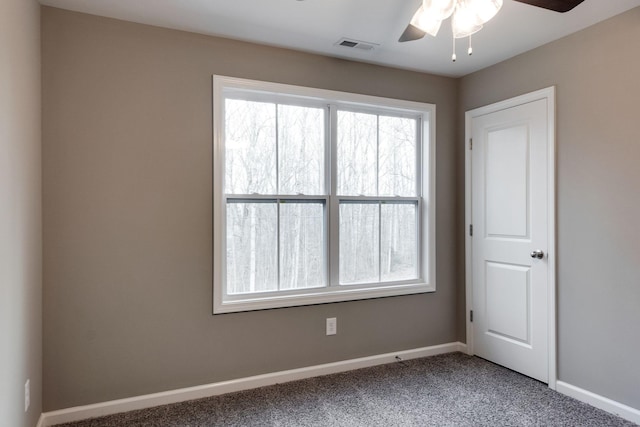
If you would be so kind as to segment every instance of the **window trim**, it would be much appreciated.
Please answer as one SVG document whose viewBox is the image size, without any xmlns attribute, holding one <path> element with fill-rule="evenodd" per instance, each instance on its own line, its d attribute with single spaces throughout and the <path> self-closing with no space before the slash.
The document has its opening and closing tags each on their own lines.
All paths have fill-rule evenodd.
<svg viewBox="0 0 640 427">
<path fill-rule="evenodd" d="M 213 166 L 212 171 L 213 207 L 213 314 L 217 314 L 357 300 L 432 292 L 436 291 L 435 198 L 435 136 L 436 106 L 431 104 L 343 92 L 214 75 L 212 79 L 213 103 Z M 325 243 L 328 283 L 326 287 L 253 294 L 225 295 L 224 216 L 226 199 L 224 192 L 224 149 L 223 142 L 224 122 L 223 109 L 219 108 L 227 95 L 236 91 L 241 100 L 243 92 L 256 91 L 249 98 L 261 97 L 261 92 L 271 102 L 281 99 L 298 99 L 301 105 L 329 107 L 330 123 L 334 123 L 338 108 L 348 110 L 365 111 L 374 108 L 376 115 L 385 112 L 402 117 L 420 117 L 418 128 L 422 142 L 416 155 L 421 157 L 422 165 L 416 177 L 422 193 L 417 194 L 419 217 L 417 227 L 420 255 L 417 280 L 396 281 L 391 284 L 384 283 L 348 285 L 337 285 L 338 279 L 337 263 L 339 254 Z M 331 209 L 338 209 L 340 199 L 358 199 L 358 196 L 339 196 L 327 186 L 326 238 L 338 246 L 338 227 L 331 227 L 329 223 L 337 212 L 330 212 Z M 326 147 L 325 163 L 335 161 L 335 156 L 328 155 L 337 148 L 336 128 L 326 129 L 330 135 L 331 147 Z M 335 164 L 331 164 L 331 177 L 325 175 L 325 182 L 335 188 Z M 374 196 L 375 200 L 386 199 L 393 201 L 394 197 Z M 308 196 L 313 199 L 319 199 L 323 197 Z"/>
</svg>

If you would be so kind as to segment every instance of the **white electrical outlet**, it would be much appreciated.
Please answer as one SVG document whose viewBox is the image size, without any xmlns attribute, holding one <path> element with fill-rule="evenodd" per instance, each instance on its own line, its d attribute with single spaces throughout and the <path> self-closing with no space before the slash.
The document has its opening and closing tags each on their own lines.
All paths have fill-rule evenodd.
<svg viewBox="0 0 640 427">
<path fill-rule="evenodd" d="M 26 413 L 30 405 L 30 381 L 28 378 L 24 386 L 24 401 L 25 411 Z"/>
<path fill-rule="evenodd" d="M 337 318 L 333 317 L 335 318 L 327 318 L 326 321 L 326 335 L 336 335 L 337 331 Z"/>
</svg>

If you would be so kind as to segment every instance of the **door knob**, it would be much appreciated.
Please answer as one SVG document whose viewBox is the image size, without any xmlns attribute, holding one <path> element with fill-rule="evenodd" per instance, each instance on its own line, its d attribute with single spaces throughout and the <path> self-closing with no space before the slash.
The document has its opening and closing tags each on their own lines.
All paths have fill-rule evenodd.
<svg viewBox="0 0 640 427">
<path fill-rule="evenodd" d="M 544 252 L 541 250 L 535 250 L 531 252 L 530 255 L 533 258 L 542 259 L 544 256 Z"/>
</svg>

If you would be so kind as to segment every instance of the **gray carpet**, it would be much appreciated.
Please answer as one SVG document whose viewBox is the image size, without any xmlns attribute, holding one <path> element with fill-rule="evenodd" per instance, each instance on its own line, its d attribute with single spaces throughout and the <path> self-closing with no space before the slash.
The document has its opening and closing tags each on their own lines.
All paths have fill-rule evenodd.
<svg viewBox="0 0 640 427">
<path fill-rule="evenodd" d="M 65 424 L 64 427 L 87 427 L 228 426 L 464 426 L 636 426 L 634 424 L 550 390 L 546 385 L 481 359 L 458 353 L 419 359 L 282 384 L 241 392 Z"/>
</svg>

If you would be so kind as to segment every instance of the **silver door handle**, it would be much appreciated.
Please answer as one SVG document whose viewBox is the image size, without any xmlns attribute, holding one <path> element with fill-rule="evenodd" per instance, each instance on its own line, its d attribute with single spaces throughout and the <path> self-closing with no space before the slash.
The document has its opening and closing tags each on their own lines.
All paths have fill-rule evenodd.
<svg viewBox="0 0 640 427">
<path fill-rule="evenodd" d="M 531 252 L 530 255 L 533 258 L 542 259 L 544 256 L 544 252 L 541 250 L 535 250 Z"/>
</svg>

